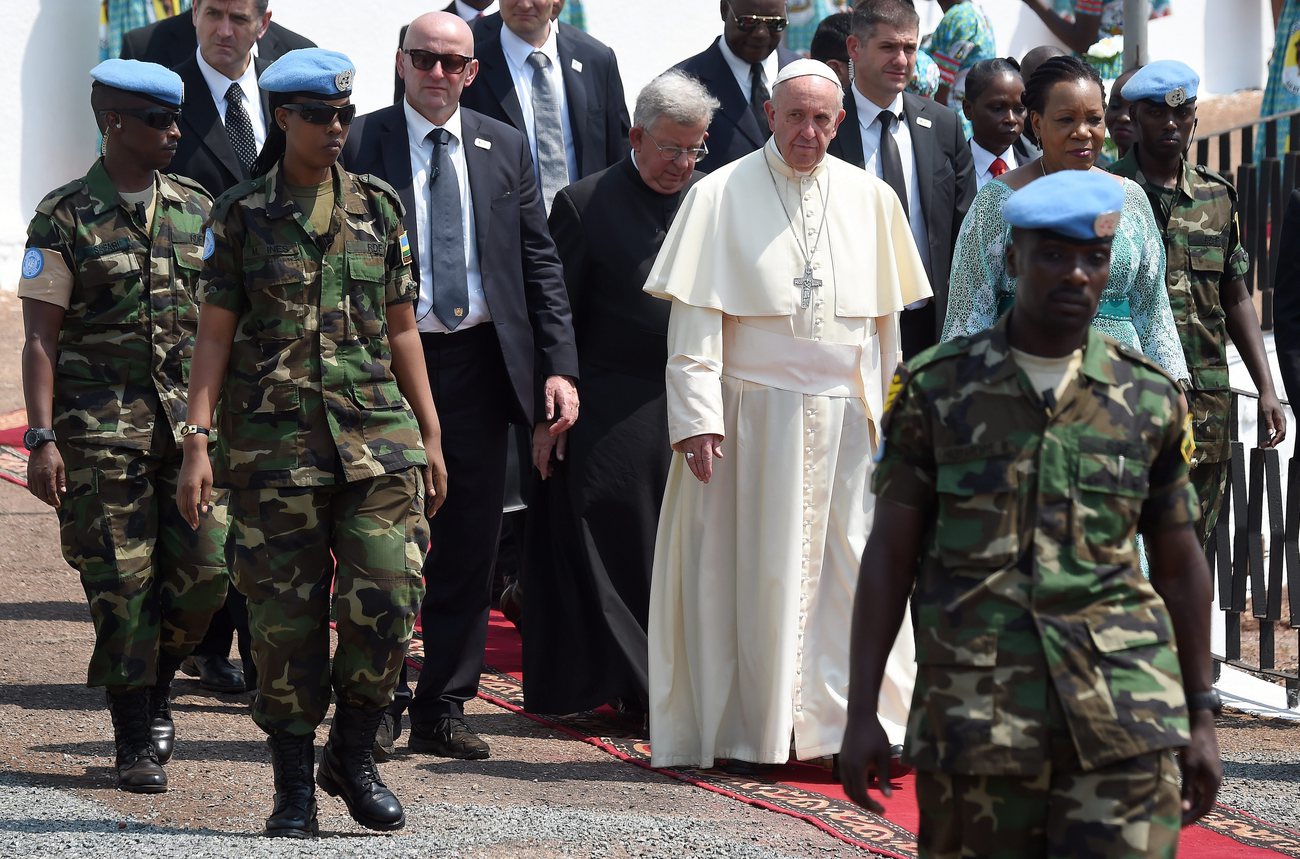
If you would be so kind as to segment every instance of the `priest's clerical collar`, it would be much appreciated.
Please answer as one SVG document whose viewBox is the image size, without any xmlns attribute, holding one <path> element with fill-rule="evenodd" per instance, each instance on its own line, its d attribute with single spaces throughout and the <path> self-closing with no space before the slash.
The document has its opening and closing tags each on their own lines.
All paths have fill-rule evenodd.
<svg viewBox="0 0 1300 859">
<path fill-rule="evenodd" d="M 769 165 L 773 170 L 790 179 L 804 179 L 818 177 L 824 170 L 824 158 L 811 171 L 799 171 L 788 164 L 779 150 L 774 136 L 768 140 L 764 147 L 765 156 Z"/>
</svg>

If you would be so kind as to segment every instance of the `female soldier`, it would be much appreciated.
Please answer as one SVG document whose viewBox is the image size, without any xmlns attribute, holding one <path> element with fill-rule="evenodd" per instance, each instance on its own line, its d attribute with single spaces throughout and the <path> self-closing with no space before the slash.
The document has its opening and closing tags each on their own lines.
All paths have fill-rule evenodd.
<svg viewBox="0 0 1300 859">
<path fill-rule="evenodd" d="M 277 798 L 265 834 L 306 838 L 318 831 L 312 781 L 314 732 L 327 711 L 332 687 L 339 700 L 316 780 L 329 794 L 342 796 L 353 819 L 373 830 L 396 830 L 406 822 L 400 802 L 382 783 L 371 753 L 377 727 L 393 692 L 422 594 L 421 562 L 429 540 L 424 514 L 434 514 L 447 488 L 439 430 L 414 320 L 410 255 L 396 192 L 379 180 L 346 172 L 335 164 L 356 111 L 349 98 L 355 69 L 345 55 L 320 49 L 292 50 L 264 71 L 259 84 L 270 93 L 274 122 L 250 179 L 219 198 L 205 236 L 201 315 L 191 382 L 191 422 L 177 503 L 193 526 L 205 511 L 215 468 L 216 484 L 232 489 L 228 551 L 234 582 L 248 599 L 258 691 L 251 715 L 269 737 Z M 204 454 L 217 395 L 221 397 L 213 467 Z M 328 652 L 331 589 L 338 636 L 332 671 Z M 419 502 L 421 467 L 425 494 Z"/>
</svg>

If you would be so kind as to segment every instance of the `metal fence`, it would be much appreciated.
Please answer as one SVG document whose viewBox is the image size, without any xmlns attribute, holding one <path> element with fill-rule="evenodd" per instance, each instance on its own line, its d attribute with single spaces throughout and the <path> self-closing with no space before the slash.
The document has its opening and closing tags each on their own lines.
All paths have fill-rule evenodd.
<svg viewBox="0 0 1300 859">
<path fill-rule="evenodd" d="M 1293 665 L 1278 667 L 1276 655 L 1278 635 L 1293 635 L 1300 653 L 1300 463 L 1293 456 L 1284 467 L 1278 450 L 1247 447 L 1237 436 L 1241 403 L 1253 408 L 1258 399 L 1255 393 L 1232 389 L 1232 456 L 1223 507 L 1206 553 L 1216 585 L 1217 607 L 1225 614 L 1225 653 L 1214 655 L 1215 660 L 1284 683 L 1288 708 L 1300 707 L 1300 667 Z M 1252 619 L 1257 638 L 1247 652 L 1242 652 L 1246 618 Z"/>
</svg>

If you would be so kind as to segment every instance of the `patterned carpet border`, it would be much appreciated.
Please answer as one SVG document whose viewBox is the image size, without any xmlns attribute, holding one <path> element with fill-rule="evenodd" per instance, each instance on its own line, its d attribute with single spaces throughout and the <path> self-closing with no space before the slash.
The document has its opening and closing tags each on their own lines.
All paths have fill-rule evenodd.
<svg viewBox="0 0 1300 859">
<path fill-rule="evenodd" d="M 0 478 L 24 487 L 27 486 L 26 475 L 28 456 L 26 449 L 5 445 L 0 445 Z"/>
<path fill-rule="evenodd" d="M 629 732 L 595 712 L 556 717 L 524 712 L 522 682 L 513 676 L 487 667 L 480 678 L 479 698 L 599 748 L 621 760 L 746 803 L 804 820 L 838 839 L 873 854 L 898 859 L 917 859 L 915 835 L 902 827 L 847 802 L 780 783 L 741 779 L 716 771 L 691 768 L 660 769 L 651 766 L 648 741 Z M 1216 804 L 1215 810 L 1200 820 L 1198 826 L 1251 848 L 1300 859 L 1300 833 L 1227 806 Z M 422 642 L 417 631 L 407 662 L 418 670 L 422 664 Z"/>
</svg>

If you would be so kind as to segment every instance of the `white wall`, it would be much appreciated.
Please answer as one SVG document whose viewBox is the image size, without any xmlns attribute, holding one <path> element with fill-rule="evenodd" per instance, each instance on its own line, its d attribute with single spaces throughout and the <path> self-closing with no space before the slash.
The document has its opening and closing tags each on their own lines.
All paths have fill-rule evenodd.
<svg viewBox="0 0 1300 859">
<path fill-rule="evenodd" d="M 6 3 L 6 25 L 0 29 L 0 52 L 17 71 L 17 97 L 0 129 L 0 280 L 0 288 L 14 290 L 28 221 L 37 202 L 46 192 L 82 174 L 95 155 L 96 135 L 88 104 L 89 70 L 97 60 L 97 7 L 86 0 L 25 0 Z M 1268 0 L 1174 0 L 1175 15 L 1151 23 L 1151 56 L 1178 56 L 1202 71 L 1205 91 L 1222 93 L 1262 85 L 1273 36 Z M 616 50 L 629 100 L 656 74 L 707 45 L 719 31 L 718 2 L 707 0 L 584 0 L 589 30 Z M 390 104 L 397 34 L 402 23 L 443 3 L 400 0 L 361 4 L 353 0 L 271 0 L 275 19 L 324 46 L 347 52 L 359 68 L 354 98 L 363 112 Z M 1052 40 L 1046 29 L 1018 0 L 980 0 L 994 20 L 1001 54 L 1020 56 L 1031 46 Z M 938 3 L 919 0 L 923 33 L 932 29 L 939 16 Z M 1206 53 L 1209 34 L 1214 34 L 1216 51 Z"/>
</svg>

